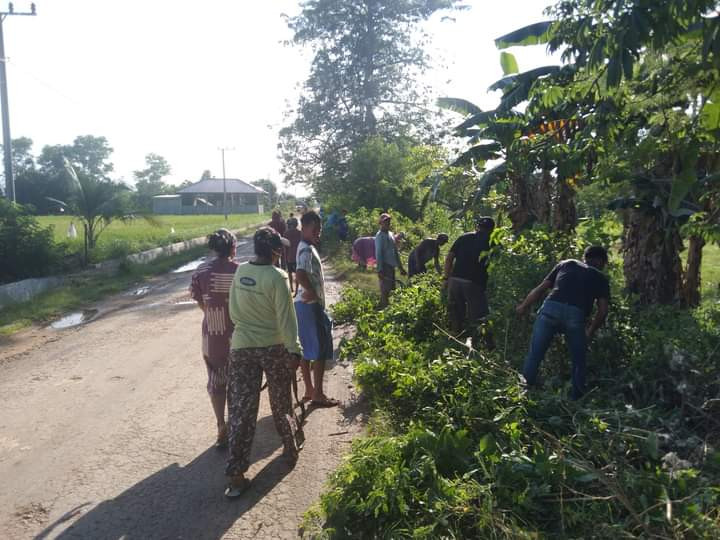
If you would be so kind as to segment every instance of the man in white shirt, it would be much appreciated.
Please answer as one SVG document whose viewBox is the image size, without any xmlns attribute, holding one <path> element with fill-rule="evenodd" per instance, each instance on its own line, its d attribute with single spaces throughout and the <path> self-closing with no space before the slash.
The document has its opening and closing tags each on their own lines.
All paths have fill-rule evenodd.
<svg viewBox="0 0 720 540">
<path fill-rule="evenodd" d="M 303 350 L 303 358 L 301 362 L 301 369 L 305 386 L 303 401 L 309 401 L 314 405 L 324 407 L 339 406 L 339 401 L 327 397 L 323 391 L 323 380 L 326 360 L 332 359 L 332 334 L 329 320 L 325 312 L 324 278 L 322 264 L 315 245 L 319 242 L 322 227 L 320 218 L 316 212 L 310 211 L 302 215 L 301 222 L 302 239 L 299 244 L 296 259 L 296 279 L 298 286 L 295 307 L 298 323 L 298 331 Z"/>
</svg>

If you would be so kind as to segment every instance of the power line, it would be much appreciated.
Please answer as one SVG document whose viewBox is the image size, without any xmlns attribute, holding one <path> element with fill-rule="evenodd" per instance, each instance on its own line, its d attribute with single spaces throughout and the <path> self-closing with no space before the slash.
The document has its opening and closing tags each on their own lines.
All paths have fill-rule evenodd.
<svg viewBox="0 0 720 540">
<path fill-rule="evenodd" d="M 8 4 L 8 11 L 0 13 L 0 103 L 2 107 L 2 118 L 3 146 L 6 192 L 6 197 L 13 202 L 16 202 L 15 185 L 12 164 L 12 153 L 9 114 L 9 104 L 7 87 L 6 58 L 4 46 L 4 41 L 3 28 L 2 24 L 6 17 L 11 15 L 32 16 L 36 16 L 36 8 L 35 3 L 31 3 L 29 12 L 15 12 L 13 1 Z"/>
</svg>

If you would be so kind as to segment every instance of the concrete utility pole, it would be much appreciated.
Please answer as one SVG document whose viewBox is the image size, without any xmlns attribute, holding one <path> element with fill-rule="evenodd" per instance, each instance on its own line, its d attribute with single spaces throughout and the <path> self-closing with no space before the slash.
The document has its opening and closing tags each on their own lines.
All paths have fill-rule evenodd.
<svg viewBox="0 0 720 540">
<path fill-rule="evenodd" d="M 221 147 L 217 149 L 221 150 L 222 159 L 222 163 L 223 185 L 223 208 L 226 222 L 228 220 L 227 201 L 226 179 L 225 162 L 225 152 L 234 150 L 234 148 L 228 147 Z"/>
<path fill-rule="evenodd" d="M 8 15 L 36 16 L 36 6 L 32 2 L 30 6 L 30 12 L 15 12 L 13 2 L 8 3 L 8 11 L 4 12 L 0 12 L 0 102 L 2 109 L 2 122 L 3 142 L 5 185 L 6 197 L 13 202 L 16 202 L 14 175 L 12 164 L 12 154 L 10 128 L 6 68 L 7 59 L 5 54 L 3 28 L 2 23 Z"/>
</svg>

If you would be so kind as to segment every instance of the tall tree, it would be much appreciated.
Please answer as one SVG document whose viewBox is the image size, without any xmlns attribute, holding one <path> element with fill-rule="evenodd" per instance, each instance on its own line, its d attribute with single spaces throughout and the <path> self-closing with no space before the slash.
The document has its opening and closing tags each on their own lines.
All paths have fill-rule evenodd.
<svg viewBox="0 0 720 540">
<path fill-rule="evenodd" d="M 429 67 L 429 59 L 422 47 L 423 37 L 418 25 L 440 10 L 460 8 L 458 0 L 360 0 L 352 2 L 341 0 L 306 0 L 299 15 L 288 20 L 289 27 L 294 33 L 293 44 L 313 46 L 314 56 L 310 73 L 297 106 L 292 112 L 294 119 L 280 134 L 280 151 L 287 181 L 305 183 L 314 187 L 318 178 L 338 178 L 347 174 L 352 152 L 370 137 L 381 136 L 389 140 L 405 135 L 419 133 L 429 126 L 424 87 L 416 77 Z"/>
<path fill-rule="evenodd" d="M 145 156 L 145 168 L 140 170 L 134 171 L 135 184 L 136 192 L 134 197 L 136 207 L 140 210 L 149 212 L 152 208 L 152 196 L 169 193 L 172 188 L 162 180 L 163 178 L 171 173 L 171 168 L 166 159 L 157 154 L 150 153 Z"/>
</svg>

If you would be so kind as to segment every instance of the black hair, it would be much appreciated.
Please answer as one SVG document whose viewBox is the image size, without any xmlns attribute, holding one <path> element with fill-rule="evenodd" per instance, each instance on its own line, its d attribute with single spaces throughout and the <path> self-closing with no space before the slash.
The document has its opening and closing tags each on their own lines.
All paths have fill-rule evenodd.
<svg viewBox="0 0 720 540">
<path fill-rule="evenodd" d="M 263 226 L 256 231 L 253 238 L 254 247 L 254 251 L 257 256 L 267 259 L 271 259 L 274 251 L 282 248 L 282 241 L 279 234 L 273 229 L 267 226 Z"/>
<path fill-rule="evenodd" d="M 301 224 L 303 227 L 316 224 L 321 225 L 321 218 L 314 210 L 310 210 L 304 214 L 301 218 Z"/>
<path fill-rule="evenodd" d="M 586 248 L 584 252 L 584 260 L 597 260 L 606 263 L 608 262 L 608 255 L 607 251 L 604 247 L 600 246 L 591 246 Z"/>
<path fill-rule="evenodd" d="M 208 247 L 217 253 L 219 257 L 224 258 L 229 257 L 233 248 L 236 244 L 236 240 L 234 234 L 226 229 L 223 228 L 216 231 L 208 236 Z"/>
</svg>

